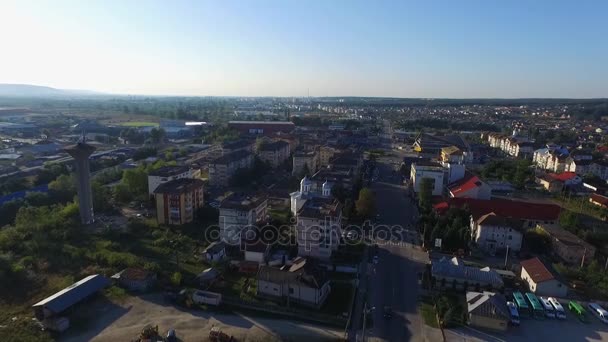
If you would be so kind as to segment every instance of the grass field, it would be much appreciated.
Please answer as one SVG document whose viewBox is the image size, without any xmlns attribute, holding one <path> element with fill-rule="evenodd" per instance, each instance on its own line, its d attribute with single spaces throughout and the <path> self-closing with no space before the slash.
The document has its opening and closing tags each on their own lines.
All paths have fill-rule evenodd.
<svg viewBox="0 0 608 342">
<path fill-rule="evenodd" d="M 153 126 L 158 127 L 159 125 L 158 123 L 145 121 L 129 121 L 127 122 L 123 122 L 119 124 L 119 125 L 127 127 L 140 127 Z"/>
</svg>

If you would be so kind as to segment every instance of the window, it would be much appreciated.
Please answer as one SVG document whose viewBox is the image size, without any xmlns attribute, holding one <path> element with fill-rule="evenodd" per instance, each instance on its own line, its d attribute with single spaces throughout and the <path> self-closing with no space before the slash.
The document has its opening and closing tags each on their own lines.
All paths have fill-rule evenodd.
<svg viewBox="0 0 608 342">
<path fill-rule="evenodd" d="M 512 240 L 512 236 L 510 235 L 508 235 L 508 240 Z"/>
<path fill-rule="evenodd" d="M 289 294 L 293 294 L 294 293 L 294 289 L 290 287 L 289 290 Z"/>
</svg>

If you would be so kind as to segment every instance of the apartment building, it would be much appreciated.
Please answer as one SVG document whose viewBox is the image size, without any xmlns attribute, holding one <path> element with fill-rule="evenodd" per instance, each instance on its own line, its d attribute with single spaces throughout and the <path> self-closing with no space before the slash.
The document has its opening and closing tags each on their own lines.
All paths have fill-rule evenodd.
<svg viewBox="0 0 608 342">
<path fill-rule="evenodd" d="M 279 141 L 263 143 L 260 146 L 257 151 L 260 159 L 270 164 L 274 169 L 282 164 L 289 158 L 290 154 L 290 146 L 287 142 L 279 140 Z"/>
<path fill-rule="evenodd" d="M 340 202 L 330 197 L 314 197 L 306 200 L 296 214 L 296 231 L 298 246 L 298 256 L 304 256 L 325 260 L 329 260 L 333 252 L 338 249 L 341 233 L 342 206 Z"/>
<path fill-rule="evenodd" d="M 293 162 L 292 175 L 300 175 L 303 171 L 306 164 L 311 174 L 313 174 L 318 170 L 319 166 L 319 154 L 316 148 L 315 150 L 301 151 L 296 151 L 293 156 Z"/>
<path fill-rule="evenodd" d="M 227 186 L 231 177 L 238 169 L 245 168 L 251 168 L 254 160 L 253 154 L 245 150 L 239 150 L 239 151 L 228 153 L 210 162 L 209 167 L 209 184 L 212 186 Z"/>
<path fill-rule="evenodd" d="M 154 192 L 159 185 L 166 183 L 173 180 L 185 178 L 193 178 L 192 170 L 185 166 L 166 166 L 150 172 L 148 175 L 148 191 L 150 196 L 153 196 Z"/>
<path fill-rule="evenodd" d="M 199 179 L 181 178 L 164 183 L 158 186 L 154 191 L 156 204 L 157 220 L 159 224 L 175 225 L 179 225 L 192 222 L 196 215 L 196 210 L 204 206 L 203 181 Z"/>
<path fill-rule="evenodd" d="M 224 199 L 221 203 L 219 209 L 219 216 L 220 236 L 221 240 L 231 246 L 240 246 L 241 242 L 241 238 L 244 231 L 249 228 L 255 228 L 256 225 L 266 220 L 268 202 L 266 196 L 260 195 L 251 195 L 239 193 L 233 193 Z"/>
</svg>

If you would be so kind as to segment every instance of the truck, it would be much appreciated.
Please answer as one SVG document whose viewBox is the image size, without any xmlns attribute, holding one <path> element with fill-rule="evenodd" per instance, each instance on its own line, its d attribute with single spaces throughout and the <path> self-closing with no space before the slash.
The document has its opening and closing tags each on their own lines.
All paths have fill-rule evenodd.
<svg viewBox="0 0 608 342">
<path fill-rule="evenodd" d="M 192 297 L 193 302 L 200 305 L 201 304 L 217 306 L 221 303 L 221 298 L 222 298 L 221 294 L 207 291 L 199 290 L 197 290 L 193 292 Z"/>
</svg>

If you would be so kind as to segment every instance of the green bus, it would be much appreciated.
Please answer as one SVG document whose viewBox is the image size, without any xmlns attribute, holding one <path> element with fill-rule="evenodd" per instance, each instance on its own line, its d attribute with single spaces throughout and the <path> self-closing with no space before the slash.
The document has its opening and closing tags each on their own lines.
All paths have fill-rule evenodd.
<svg viewBox="0 0 608 342">
<path fill-rule="evenodd" d="M 545 312 L 543 307 L 537 297 L 532 293 L 529 292 L 524 295 L 526 296 L 532 307 L 533 315 L 538 318 L 545 318 Z"/>
<path fill-rule="evenodd" d="M 520 317 L 521 316 L 530 316 L 530 309 L 524 297 L 521 292 L 514 292 L 513 295 L 514 301 L 518 308 Z"/>
<path fill-rule="evenodd" d="M 569 310 L 575 314 L 579 319 L 581 321 L 587 323 L 588 321 L 587 317 L 586 316 L 586 312 L 584 308 L 578 302 L 574 301 L 570 301 L 568 305 Z"/>
</svg>

